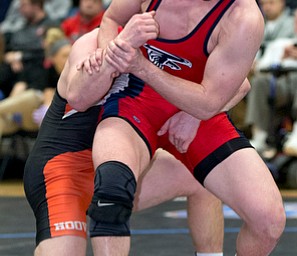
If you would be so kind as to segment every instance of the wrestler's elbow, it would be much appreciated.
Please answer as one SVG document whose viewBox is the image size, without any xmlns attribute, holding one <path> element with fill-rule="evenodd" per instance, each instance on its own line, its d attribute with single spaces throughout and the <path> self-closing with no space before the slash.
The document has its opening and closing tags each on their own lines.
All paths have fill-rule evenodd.
<svg viewBox="0 0 297 256">
<path fill-rule="evenodd" d="M 207 120 L 211 118 L 219 113 L 220 113 L 221 108 L 220 107 L 218 104 L 213 104 L 209 103 L 203 110 L 200 114 L 195 117 L 201 120 Z"/>
<path fill-rule="evenodd" d="M 70 106 L 79 112 L 84 112 L 92 106 L 88 104 L 83 104 L 82 102 L 72 101 L 70 102 L 68 102 Z"/>
<path fill-rule="evenodd" d="M 66 95 L 66 99 L 69 105 L 76 110 L 80 112 L 83 112 L 87 110 L 90 106 L 81 96 L 81 95 L 77 93 L 71 92 L 68 91 Z"/>
<path fill-rule="evenodd" d="M 202 117 L 198 119 L 202 120 L 207 120 L 211 118 L 220 112 L 217 111 L 215 112 L 208 112 L 201 116 Z"/>
</svg>

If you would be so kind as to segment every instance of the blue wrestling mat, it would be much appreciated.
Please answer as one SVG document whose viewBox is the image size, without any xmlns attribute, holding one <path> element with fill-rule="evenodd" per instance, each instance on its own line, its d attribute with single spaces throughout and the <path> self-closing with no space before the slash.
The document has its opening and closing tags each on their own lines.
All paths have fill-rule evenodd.
<svg viewBox="0 0 297 256">
<path fill-rule="evenodd" d="M 190 256 L 194 255 L 194 251 L 186 219 L 186 204 L 185 200 L 175 200 L 146 210 L 132 215 L 131 223 L 132 235 L 131 251 L 130 256 Z M 14 197 L 0 197 L 0 256 L 32 256 L 35 245 L 34 237 L 35 233 L 35 225 L 33 215 L 25 198 L 20 196 Z M 291 199 L 285 202 L 285 206 L 287 215 L 287 224 L 283 235 L 277 247 L 271 256 L 297 256 L 297 199 Z M 224 205 L 225 226 L 224 249 L 224 256 L 231 256 L 235 255 L 235 249 L 236 237 L 242 223 L 236 214 L 228 207 Z M 89 242 L 88 247 L 87 256 L 92 256 L 91 247 Z"/>
</svg>

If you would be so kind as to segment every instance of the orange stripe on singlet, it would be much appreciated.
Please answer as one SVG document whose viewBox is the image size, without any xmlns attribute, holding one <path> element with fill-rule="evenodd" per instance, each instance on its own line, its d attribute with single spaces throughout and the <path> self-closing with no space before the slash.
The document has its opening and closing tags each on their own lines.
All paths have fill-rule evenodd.
<svg viewBox="0 0 297 256">
<path fill-rule="evenodd" d="M 92 197 L 94 185 L 94 173 L 91 150 L 83 150 L 85 151 L 73 152 L 69 152 L 56 156 L 47 163 L 44 169 L 45 182 L 46 186 L 46 197 L 47 201 L 51 236 L 73 235 L 86 237 L 86 213 Z"/>
</svg>

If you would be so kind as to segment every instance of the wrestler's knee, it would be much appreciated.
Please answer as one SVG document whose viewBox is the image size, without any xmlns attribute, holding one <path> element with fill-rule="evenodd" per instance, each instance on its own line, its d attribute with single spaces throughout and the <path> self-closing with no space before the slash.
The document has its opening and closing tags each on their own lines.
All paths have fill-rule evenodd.
<svg viewBox="0 0 297 256">
<path fill-rule="evenodd" d="M 279 239 L 283 232 L 285 227 L 286 219 L 285 211 L 282 202 L 272 202 L 262 207 L 255 207 L 254 215 L 252 220 L 250 223 L 250 228 L 254 230 L 258 237 L 261 237 L 261 239 L 265 239 L 267 243 L 276 243 Z"/>
<path fill-rule="evenodd" d="M 270 239 L 278 241 L 284 230 L 286 222 L 286 218 L 285 211 L 282 203 L 278 205 L 277 204 L 273 206 L 273 208 L 261 219 L 265 219 L 266 229 L 267 236 L 271 238 Z"/>
<path fill-rule="evenodd" d="M 114 161 L 110 161 L 100 165 L 96 170 L 95 185 L 94 195 L 88 213 L 91 218 L 90 231 L 91 236 L 111 236 L 115 235 L 117 236 L 130 235 L 129 220 L 132 212 L 134 196 L 136 188 L 136 181 L 133 173 L 128 166 L 122 163 Z"/>
</svg>

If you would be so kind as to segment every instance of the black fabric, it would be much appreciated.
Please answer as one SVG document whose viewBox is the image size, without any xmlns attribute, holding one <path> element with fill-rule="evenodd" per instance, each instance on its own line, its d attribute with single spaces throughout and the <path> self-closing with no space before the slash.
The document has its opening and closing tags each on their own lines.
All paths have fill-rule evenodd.
<svg viewBox="0 0 297 256">
<path fill-rule="evenodd" d="M 227 142 L 220 147 L 209 155 L 194 168 L 194 175 L 197 180 L 203 185 L 205 179 L 212 169 L 231 155 L 231 154 L 240 149 L 247 148 L 252 148 L 252 146 L 247 139 L 243 137 L 239 137 Z"/>
<path fill-rule="evenodd" d="M 24 187 L 27 199 L 36 217 L 36 228 L 37 232 L 36 241 L 36 245 L 37 245 L 44 240 L 51 237 L 48 219 L 47 201 L 45 184 L 43 171 L 45 166 L 51 159 L 60 154 L 67 152 L 74 152 L 91 149 L 94 135 L 96 130 L 100 106 L 95 106 L 90 108 L 84 112 L 78 112 L 63 119 L 67 103 L 65 99 L 61 98 L 57 91 L 56 91 L 51 105 L 44 118 L 35 143 L 27 159 L 24 170 Z M 59 168 L 55 171 L 59 172 Z"/>
<path fill-rule="evenodd" d="M 20 51 L 22 54 L 22 59 L 23 69 L 20 73 L 15 73 L 15 80 L 20 81 L 26 82 L 29 88 L 37 89 L 38 90 L 42 90 L 46 87 L 47 83 L 46 78 L 46 72 L 44 66 L 44 59 L 43 34 L 47 27 L 58 25 L 57 22 L 46 17 L 35 23 L 27 23 L 25 27 L 12 34 L 6 41 L 6 51 Z"/>
<path fill-rule="evenodd" d="M 0 89 L 3 93 L 5 97 L 9 96 L 15 82 L 16 82 L 16 78 L 14 74 L 9 65 L 5 63 L 1 63 L 0 66 Z"/>
<path fill-rule="evenodd" d="M 128 166 L 120 162 L 114 161 L 110 161 L 104 163 L 97 167 L 96 171 L 94 195 L 87 214 L 93 219 L 93 223 L 90 229 L 90 233 L 94 236 L 123 235 L 130 235 L 129 224 L 129 220 L 132 212 L 134 196 L 136 189 L 136 181 L 133 173 Z M 110 229 L 108 228 L 110 223 Z"/>
</svg>

